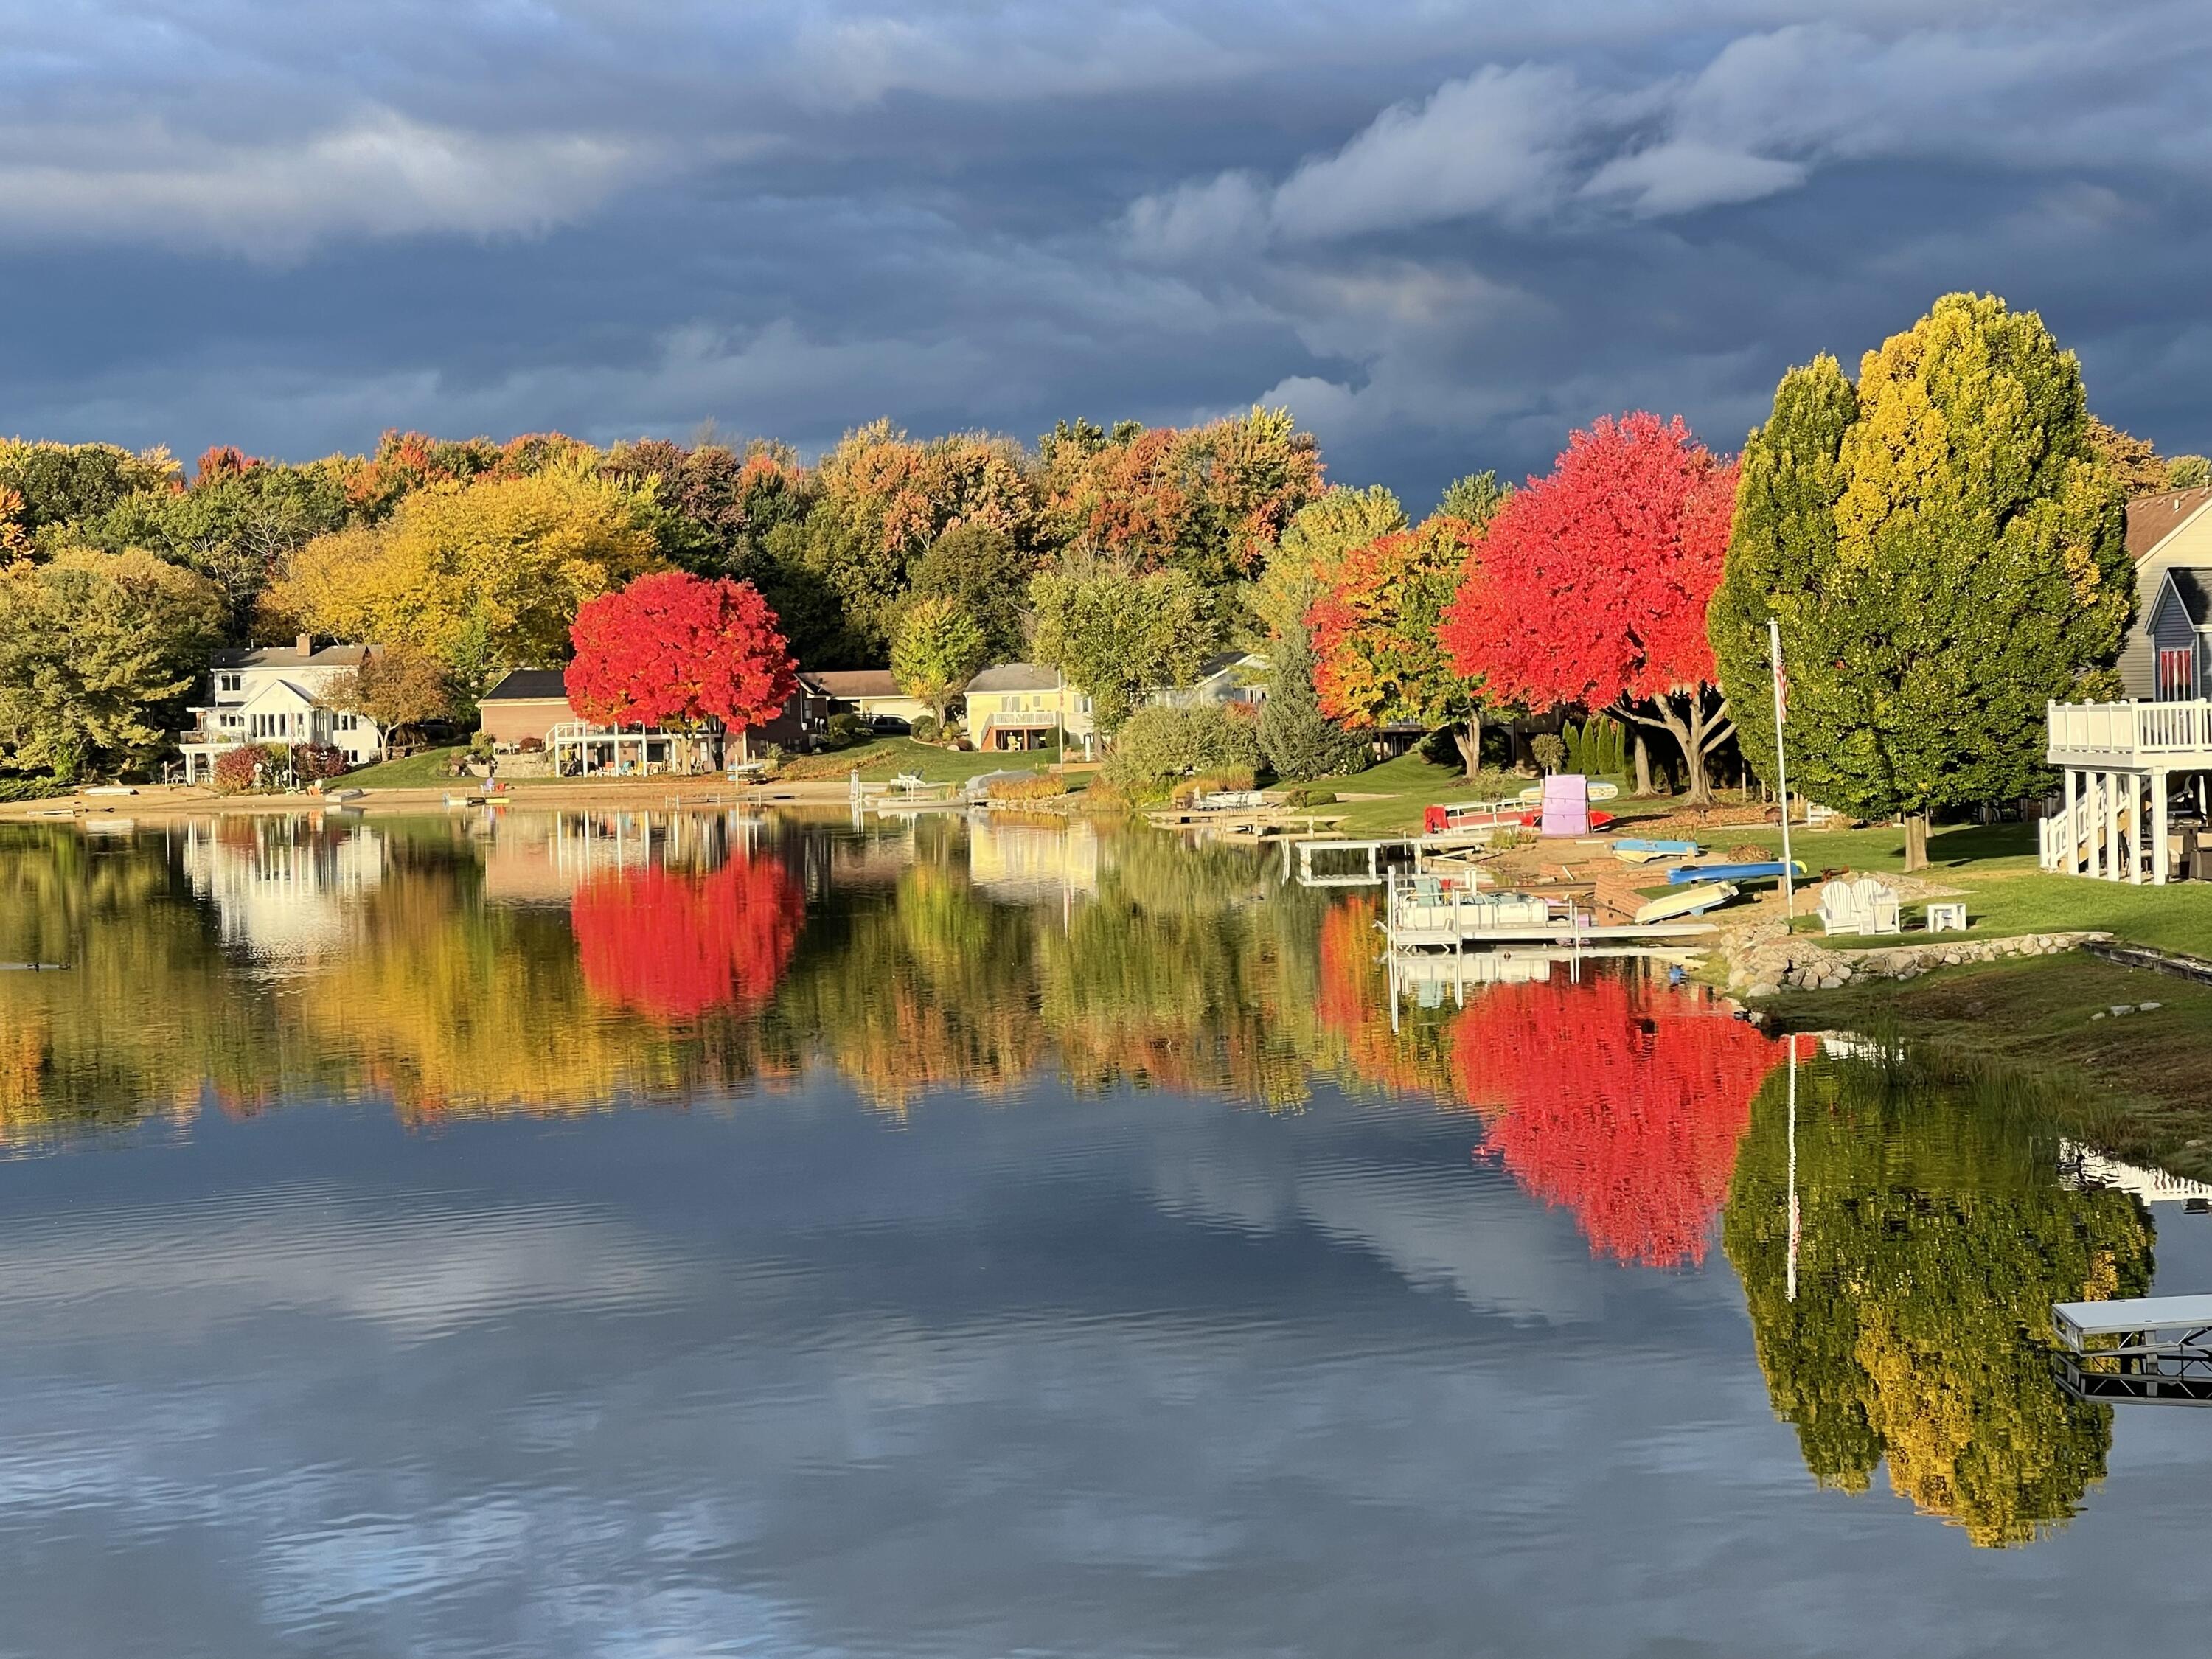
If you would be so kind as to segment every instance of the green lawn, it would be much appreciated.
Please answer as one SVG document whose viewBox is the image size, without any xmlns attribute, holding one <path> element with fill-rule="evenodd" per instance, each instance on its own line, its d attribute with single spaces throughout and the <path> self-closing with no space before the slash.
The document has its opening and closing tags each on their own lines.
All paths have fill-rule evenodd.
<svg viewBox="0 0 2212 1659">
<path fill-rule="evenodd" d="M 911 774 L 933 782 L 959 782 L 981 774 L 1002 770 L 1041 770 L 1060 761 L 1060 753 L 1054 750 L 1015 753 L 963 752 L 920 743 L 904 736 L 874 740 L 846 750 L 802 757 L 787 763 L 779 776 L 787 780 L 843 780 L 856 769 L 866 781 L 882 781 L 899 774 Z M 1073 747 L 1071 754 L 1079 760 L 1081 749 Z"/>
<path fill-rule="evenodd" d="M 426 750 L 416 754 L 357 769 L 333 781 L 331 787 L 375 788 L 434 787 L 453 784 L 448 770 L 454 759 L 466 751 L 461 745 Z"/>
</svg>

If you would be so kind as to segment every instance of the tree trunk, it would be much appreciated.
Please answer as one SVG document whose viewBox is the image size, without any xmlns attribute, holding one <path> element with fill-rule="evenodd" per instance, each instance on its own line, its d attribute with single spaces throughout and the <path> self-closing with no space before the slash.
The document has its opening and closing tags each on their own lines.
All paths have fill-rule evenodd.
<svg viewBox="0 0 2212 1659">
<path fill-rule="evenodd" d="M 1469 713 L 1463 730 L 1454 730 L 1454 739 L 1462 758 L 1465 776 L 1472 781 L 1480 772 L 1483 723 L 1480 710 Z"/>
<path fill-rule="evenodd" d="M 1923 871 L 1929 866 L 1927 846 L 1929 825 L 1926 813 L 1907 814 L 1903 820 L 1905 833 L 1905 870 L 1909 873 Z"/>
<path fill-rule="evenodd" d="M 1634 794 L 1639 798 L 1650 798 L 1654 794 L 1650 750 L 1644 733 L 1639 729 L 1632 733 L 1633 762 L 1635 775 Z"/>
</svg>

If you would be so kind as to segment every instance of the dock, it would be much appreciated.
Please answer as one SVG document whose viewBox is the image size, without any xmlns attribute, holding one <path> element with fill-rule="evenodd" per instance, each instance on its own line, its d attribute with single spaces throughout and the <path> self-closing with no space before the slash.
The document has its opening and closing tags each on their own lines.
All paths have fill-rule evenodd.
<svg viewBox="0 0 2212 1659">
<path fill-rule="evenodd" d="M 2055 1358 L 2063 1386 L 2080 1399 L 2167 1404 L 2212 1404 L 2212 1293 L 2052 1304 L 2051 1312 L 2058 1347 Z"/>
</svg>

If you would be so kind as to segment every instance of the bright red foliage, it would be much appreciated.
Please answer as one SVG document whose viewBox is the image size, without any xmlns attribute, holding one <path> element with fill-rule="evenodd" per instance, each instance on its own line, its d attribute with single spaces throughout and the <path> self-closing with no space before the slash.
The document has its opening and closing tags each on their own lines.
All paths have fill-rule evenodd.
<svg viewBox="0 0 2212 1659">
<path fill-rule="evenodd" d="M 1706 609 L 1720 579 L 1732 515 L 1737 467 L 1698 445 L 1684 422 L 1637 411 L 1574 433 L 1551 474 L 1514 493 L 1487 529 L 1479 581 L 1469 580 L 1448 608 L 1440 639 L 1462 674 L 1483 677 L 1492 696 L 1538 708 L 1577 702 L 1595 708 L 1710 684 L 1716 672 L 1706 631 Z"/>
<path fill-rule="evenodd" d="M 718 1009 L 748 1013 L 765 1003 L 788 965 L 805 916 L 804 893 L 782 864 L 774 859 L 740 860 L 705 878 L 651 867 L 596 879 L 578 893 L 572 906 L 572 924 L 586 985 L 600 1000 L 662 1021 L 681 1021 Z"/>
<path fill-rule="evenodd" d="M 1455 1030 L 1454 1074 L 1467 1098 L 1486 1112 L 1501 1109 L 1483 1144 L 1530 1194 L 1571 1210 L 1594 1254 L 1659 1267 L 1702 1262 L 1759 1085 L 1788 1051 L 1745 1024 L 1700 1010 L 1680 994 L 1607 975 L 1573 984 L 1496 986 L 1467 1010 Z"/>
<path fill-rule="evenodd" d="M 712 716 L 734 732 L 762 725 L 783 708 L 796 690 L 796 666 L 775 613 L 751 583 L 668 572 L 638 578 L 620 592 L 595 598 L 580 607 L 570 635 L 577 653 L 565 673 L 568 701 L 579 714 L 592 720 L 688 725 Z"/>
</svg>

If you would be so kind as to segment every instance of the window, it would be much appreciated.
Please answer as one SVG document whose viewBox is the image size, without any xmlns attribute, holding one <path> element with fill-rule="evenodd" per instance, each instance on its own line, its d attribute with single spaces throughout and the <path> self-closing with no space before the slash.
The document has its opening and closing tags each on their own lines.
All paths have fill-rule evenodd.
<svg viewBox="0 0 2212 1659">
<path fill-rule="evenodd" d="M 2157 696 L 2160 701 L 2186 701 L 2196 697 L 2195 652 L 2193 647 L 2162 647 L 2158 652 Z"/>
</svg>

